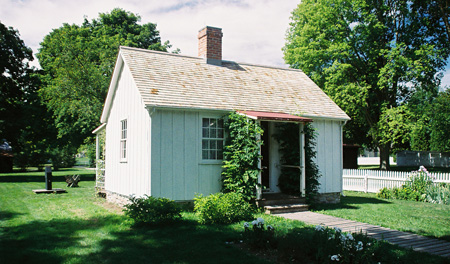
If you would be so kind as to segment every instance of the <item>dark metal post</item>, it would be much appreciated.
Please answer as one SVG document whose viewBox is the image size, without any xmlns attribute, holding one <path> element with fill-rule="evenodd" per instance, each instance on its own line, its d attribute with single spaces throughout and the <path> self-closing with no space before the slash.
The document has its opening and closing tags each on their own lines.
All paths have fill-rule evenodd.
<svg viewBox="0 0 450 264">
<path fill-rule="evenodd" d="M 51 166 L 46 166 L 45 169 L 45 180 L 46 190 L 52 190 L 52 175 Z"/>
</svg>

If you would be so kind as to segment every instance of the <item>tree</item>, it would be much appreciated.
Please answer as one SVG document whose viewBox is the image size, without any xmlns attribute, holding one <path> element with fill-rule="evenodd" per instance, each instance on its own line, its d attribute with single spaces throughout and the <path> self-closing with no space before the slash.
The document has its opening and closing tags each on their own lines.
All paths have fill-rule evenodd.
<svg viewBox="0 0 450 264">
<path fill-rule="evenodd" d="M 39 73 L 36 69 L 29 66 L 28 62 L 33 60 L 32 51 L 24 43 L 20 38 L 18 32 L 12 28 L 8 28 L 4 25 L 0 23 L 0 89 L 1 93 L 0 102 L 0 139 L 6 139 L 11 145 L 13 152 L 15 165 L 23 169 L 30 166 L 41 167 L 48 158 L 47 151 L 48 145 L 52 138 L 57 136 L 51 132 L 54 130 L 46 108 L 42 103 L 37 92 L 40 86 L 40 80 Z"/>
<path fill-rule="evenodd" d="M 33 60 L 32 50 L 26 46 L 19 36 L 18 32 L 12 28 L 0 23 L 0 111 L 0 139 L 7 139 L 13 147 L 17 145 L 17 138 L 16 133 L 20 126 L 18 122 L 22 117 L 22 107 L 24 103 L 24 98 L 31 86 L 27 85 L 28 81 L 27 75 L 31 70 L 27 62 Z"/>
<path fill-rule="evenodd" d="M 450 90 L 446 90 L 445 92 L 442 92 L 434 99 L 430 113 L 430 125 L 431 129 L 430 144 L 431 150 L 445 152 L 450 152 Z"/>
<path fill-rule="evenodd" d="M 91 136 L 91 132 L 98 124 L 118 50 L 120 45 L 165 51 L 171 46 L 167 43 L 162 44 L 155 24 L 150 23 L 139 25 L 140 17 L 132 13 L 117 8 L 108 13 L 101 13 L 98 18 L 91 21 L 85 20 L 82 25 L 72 25 L 66 24 L 45 36 L 37 55 L 44 74 L 43 79 L 45 85 L 40 91 L 41 96 L 50 110 L 52 111 L 60 140 L 77 148 L 84 143 L 87 138 Z"/>
<path fill-rule="evenodd" d="M 284 60 L 293 67 L 301 69 L 315 81 L 335 102 L 349 114 L 352 120 L 345 126 L 345 142 L 363 144 L 380 149 L 380 168 L 389 169 L 389 158 L 392 142 L 385 140 L 387 131 L 379 128 L 388 128 L 381 124 L 381 117 L 390 109 L 406 103 L 415 92 L 424 91 L 436 94 L 440 81 L 439 71 L 443 69 L 450 52 L 448 38 L 442 37 L 442 28 L 429 23 L 421 13 L 420 1 L 362 0 L 303 0 L 292 13 L 292 20 L 284 49 Z"/>
</svg>

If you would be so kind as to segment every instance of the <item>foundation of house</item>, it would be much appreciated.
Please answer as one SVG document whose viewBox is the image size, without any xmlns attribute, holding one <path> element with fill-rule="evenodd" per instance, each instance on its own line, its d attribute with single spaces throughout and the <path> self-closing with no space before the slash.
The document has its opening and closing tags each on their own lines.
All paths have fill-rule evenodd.
<svg viewBox="0 0 450 264">
<path fill-rule="evenodd" d="M 318 203 L 333 204 L 340 203 L 340 198 L 341 194 L 340 192 L 336 192 L 334 193 L 321 193 L 317 194 L 315 198 L 315 202 Z"/>
</svg>

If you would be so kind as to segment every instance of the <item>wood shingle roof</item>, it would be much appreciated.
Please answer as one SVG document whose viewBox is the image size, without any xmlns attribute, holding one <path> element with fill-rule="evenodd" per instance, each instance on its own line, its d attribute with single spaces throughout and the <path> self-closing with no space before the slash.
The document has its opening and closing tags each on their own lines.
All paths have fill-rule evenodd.
<svg viewBox="0 0 450 264">
<path fill-rule="evenodd" d="M 119 54 L 130 71 L 146 106 L 153 107 L 184 108 L 196 109 L 260 111 L 293 114 L 299 114 L 306 117 L 323 117 L 337 119 L 348 120 L 349 118 L 309 77 L 300 70 L 262 66 L 227 61 L 223 61 L 221 66 L 207 64 L 204 59 L 200 58 L 127 47 L 121 47 Z"/>
</svg>

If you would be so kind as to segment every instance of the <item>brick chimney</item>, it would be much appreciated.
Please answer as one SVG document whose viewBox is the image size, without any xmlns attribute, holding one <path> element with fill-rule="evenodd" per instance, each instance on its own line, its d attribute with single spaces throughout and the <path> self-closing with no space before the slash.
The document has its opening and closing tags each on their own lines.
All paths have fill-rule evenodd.
<svg viewBox="0 0 450 264">
<path fill-rule="evenodd" d="M 218 65 L 222 65 L 222 29 L 213 27 L 206 26 L 206 27 L 200 30 L 198 36 L 199 41 L 198 52 L 198 56 L 204 58 L 208 64 Z"/>
</svg>

